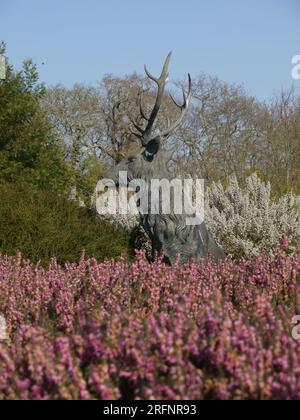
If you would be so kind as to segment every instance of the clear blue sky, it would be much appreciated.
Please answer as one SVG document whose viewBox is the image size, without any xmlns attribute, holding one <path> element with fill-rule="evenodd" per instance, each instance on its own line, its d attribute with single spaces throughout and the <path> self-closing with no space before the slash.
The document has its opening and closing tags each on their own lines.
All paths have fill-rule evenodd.
<svg viewBox="0 0 300 420">
<path fill-rule="evenodd" d="M 19 69 L 24 58 L 31 57 L 38 65 L 42 80 L 49 84 L 63 83 L 70 87 L 74 82 L 96 83 L 106 72 L 121 76 L 135 71 L 142 72 L 145 61 L 153 72 L 158 71 L 165 56 L 171 49 L 174 54 L 170 77 L 175 79 L 183 77 L 189 71 L 195 76 L 202 72 L 218 76 L 224 80 L 243 84 L 248 93 L 256 95 L 261 99 L 267 99 L 282 88 L 290 87 L 293 82 L 291 76 L 292 56 L 300 53 L 300 0 L 74 0 L 0 0 L 0 38 L 7 43 L 10 60 Z M 295 84 L 300 88 L 300 81 Z"/>
</svg>

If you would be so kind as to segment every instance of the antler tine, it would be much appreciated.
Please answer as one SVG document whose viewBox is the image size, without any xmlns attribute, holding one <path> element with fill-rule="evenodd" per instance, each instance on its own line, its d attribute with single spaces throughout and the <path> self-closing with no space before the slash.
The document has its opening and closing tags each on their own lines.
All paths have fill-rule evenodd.
<svg viewBox="0 0 300 420">
<path fill-rule="evenodd" d="M 187 96 L 183 88 L 183 98 L 184 100 L 183 105 L 179 105 L 172 95 L 170 95 L 172 100 L 177 107 L 181 109 L 181 114 L 180 116 L 166 131 L 161 134 L 164 137 L 169 137 L 174 130 L 180 125 L 188 110 L 189 105 L 192 97 L 192 82 L 190 74 L 188 74 L 189 87 L 188 94 Z"/>
<path fill-rule="evenodd" d="M 157 78 L 151 74 L 146 65 L 144 66 L 145 72 L 149 79 L 150 79 L 159 85 L 162 83 L 166 83 L 169 75 L 168 71 L 172 55 L 172 52 L 170 52 L 167 57 L 164 64 L 162 72 L 159 78 Z"/>
<path fill-rule="evenodd" d="M 141 116 L 144 120 L 149 121 L 149 118 L 147 117 L 145 112 L 144 111 L 142 101 L 142 92 L 139 96 L 139 104 L 140 112 Z"/>
<path fill-rule="evenodd" d="M 143 135 L 144 131 L 133 119 L 131 119 L 131 123 L 132 123 L 136 130 L 138 130 L 141 135 Z"/>
<path fill-rule="evenodd" d="M 170 96 L 170 97 L 172 101 L 175 105 L 176 107 L 181 108 L 182 108 L 182 105 L 178 104 L 178 103 L 175 99 L 171 93 Z M 185 94 L 184 89 L 182 89 L 183 91 L 184 96 Z"/>
<path fill-rule="evenodd" d="M 144 132 L 144 130 L 139 126 L 137 122 L 133 117 L 129 117 L 130 121 L 135 128 L 139 133 L 139 134 L 134 131 L 131 129 L 129 129 L 131 133 L 132 134 L 140 139 L 142 139 Z M 143 109 L 142 103 L 142 99 L 143 91 L 140 91 L 137 98 L 136 103 L 137 101 L 137 105 L 139 105 L 141 117 L 145 120 L 148 121 L 148 119 Z"/>
<path fill-rule="evenodd" d="M 130 133 L 136 137 L 141 140 L 142 139 L 142 135 L 137 133 L 131 129 L 129 129 Z"/>
</svg>

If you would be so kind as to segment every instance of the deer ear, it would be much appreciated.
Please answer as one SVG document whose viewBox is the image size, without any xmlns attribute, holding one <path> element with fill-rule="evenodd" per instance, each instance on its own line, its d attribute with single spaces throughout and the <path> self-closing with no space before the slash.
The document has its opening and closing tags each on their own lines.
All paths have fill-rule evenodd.
<svg viewBox="0 0 300 420">
<path fill-rule="evenodd" d="M 151 161 L 158 152 L 160 149 L 161 144 L 161 140 L 160 137 L 156 137 L 147 144 L 145 148 L 144 155 L 147 160 Z"/>
</svg>

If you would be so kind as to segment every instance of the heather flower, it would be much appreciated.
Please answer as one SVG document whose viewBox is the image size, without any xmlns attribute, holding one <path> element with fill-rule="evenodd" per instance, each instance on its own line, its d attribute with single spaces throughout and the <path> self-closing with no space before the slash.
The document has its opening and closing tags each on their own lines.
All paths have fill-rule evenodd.
<svg viewBox="0 0 300 420">
<path fill-rule="evenodd" d="M 54 259 L 47 270 L 17 257 L 0 256 L 0 312 L 5 319 L 9 340 L 0 342 L 0 399 L 60 400 L 125 399 L 199 400 L 248 399 L 300 399 L 300 342 L 292 338 L 292 318 L 300 312 L 299 280 L 300 276 L 300 253 L 291 254 L 285 237 L 280 246 L 270 254 L 263 253 L 250 259 L 234 262 L 230 258 L 218 264 L 211 261 L 195 264 L 165 266 L 160 258 L 150 264 L 142 251 L 138 253 L 134 262 L 130 263 L 123 258 L 99 263 L 93 259 L 59 267 Z"/>
</svg>

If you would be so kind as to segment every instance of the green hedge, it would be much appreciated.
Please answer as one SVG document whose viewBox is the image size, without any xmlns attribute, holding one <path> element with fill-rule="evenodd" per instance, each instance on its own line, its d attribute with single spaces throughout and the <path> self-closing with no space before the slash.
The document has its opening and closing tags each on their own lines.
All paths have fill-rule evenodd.
<svg viewBox="0 0 300 420">
<path fill-rule="evenodd" d="M 0 253 L 11 255 L 21 252 L 24 258 L 28 258 L 35 262 L 40 261 L 43 265 L 48 264 L 52 256 L 56 256 L 60 265 L 67 261 L 78 262 L 84 249 L 86 257 L 94 257 L 101 261 L 107 258 L 113 258 L 127 252 L 129 239 L 126 233 L 104 223 L 98 219 L 86 209 L 80 209 L 73 203 L 69 202 L 66 198 L 49 192 L 33 190 L 29 187 L 12 184 L 0 184 Z"/>
</svg>

